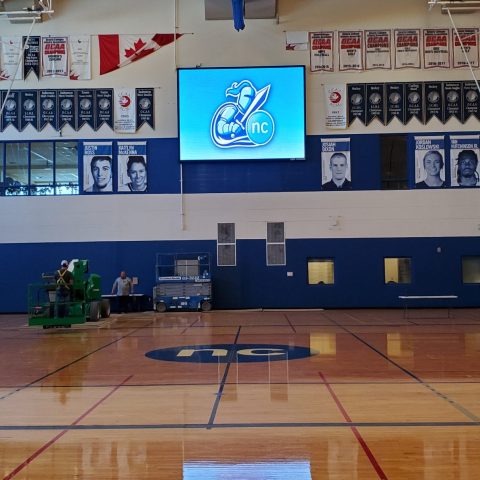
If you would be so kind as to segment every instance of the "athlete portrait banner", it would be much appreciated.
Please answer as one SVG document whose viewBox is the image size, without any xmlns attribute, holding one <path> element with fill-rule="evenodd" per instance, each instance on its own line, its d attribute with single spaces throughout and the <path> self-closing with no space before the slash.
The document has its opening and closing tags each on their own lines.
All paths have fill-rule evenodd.
<svg viewBox="0 0 480 480">
<path fill-rule="evenodd" d="M 117 146 L 118 188 L 118 192 L 147 192 L 147 161 L 146 142 L 118 142 Z"/>
<path fill-rule="evenodd" d="M 18 67 L 20 61 L 22 49 L 22 36 L 4 36 L 6 35 L 0 37 L 0 80 L 10 80 L 13 78 L 20 81 L 23 77 L 23 69 Z"/>
<path fill-rule="evenodd" d="M 350 152 L 350 138 L 322 138 L 321 142 L 322 190 L 328 190 L 347 189 L 351 188 L 351 175 Z M 334 181 L 343 184 L 338 189 Z"/>
<path fill-rule="evenodd" d="M 416 188 L 428 188 L 429 186 L 425 181 L 431 181 L 427 179 L 427 172 L 429 172 L 430 178 L 436 178 L 439 183 L 445 181 L 445 149 L 445 141 L 443 136 L 415 136 L 415 184 Z M 439 187 L 444 185 L 435 185 Z M 439 175 L 440 180 L 437 179 Z"/>
<path fill-rule="evenodd" d="M 69 78 L 68 59 L 68 37 L 42 37 L 42 76 L 47 77 L 62 77 Z"/>
<path fill-rule="evenodd" d="M 39 80 L 40 76 L 40 52 L 41 36 L 31 36 L 29 37 L 23 36 L 22 41 L 25 48 L 23 58 L 23 77 L 25 80 L 32 71 Z M 26 43 L 28 37 L 28 45 Z"/>
<path fill-rule="evenodd" d="M 339 55 L 339 71 L 363 71 L 363 31 L 338 31 Z"/>
<path fill-rule="evenodd" d="M 89 35 L 69 35 L 69 76 L 70 80 L 91 80 L 91 44 Z"/>
<path fill-rule="evenodd" d="M 347 111 L 346 84 L 336 84 L 334 85 L 324 85 L 325 105 L 326 105 L 325 124 L 328 129 L 346 129 L 347 125 Z"/>
<path fill-rule="evenodd" d="M 423 36 L 424 67 L 425 69 L 438 68 L 450 68 L 450 29 L 423 29 Z"/>
<path fill-rule="evenodd" d="M 450 136 L 450 168 L 451 180 L 450 185 L 456 187 L 480 187 L 480 166 L 478 161 L 479 157 L 479 146 L 480 140 L 478 135 L 468 135 Z"/>
<path fill-rule="evenodd" d="M 366 84 L 348 84 L 348 125 L 350 125 L 357 119 L 365 125 L 366 123 Z"/>
<path fill-rule="evenodd" d="M 335 37 L 335 33 L 332 31 L 327 31 L 325 32 L 310 32 L 310 68 L 311 72 L 323 71 L 324 72 L 334 72 L 334 59 Z"/>
<path fill-rule="evenodd" d="M 83 142 L 83 192 L 96 193 L 112 192 L 112 142 Z"/>
<path fill-rule="evenodd" d="M 365 30 L 365 67 L 367 70 L 378 69 L 391 69 L 391 30 Z"/>
<path fill-rule="evenodd" d="M 114 131 L 118 133 L 135 133 L 136 129 L 135 92 L 135 88 L 118 88 L 114 90 Z"/>
<path fill-rule="evenodd" d="M 469 63 L 472 68 L 479 68 L 479 28 L 457 28 L 458 36 L 454 29 L 452 30 L 453 40 L 453 68 L 469 68 Z"/>
<path fill-rule="evenodd" d="M 394 47 L 395 61 L 394 65 L 395 69 L 412 68 L 421 68 L 420 41 L 420 29 L 396 29 L 394 32 Z"/>
</svg>

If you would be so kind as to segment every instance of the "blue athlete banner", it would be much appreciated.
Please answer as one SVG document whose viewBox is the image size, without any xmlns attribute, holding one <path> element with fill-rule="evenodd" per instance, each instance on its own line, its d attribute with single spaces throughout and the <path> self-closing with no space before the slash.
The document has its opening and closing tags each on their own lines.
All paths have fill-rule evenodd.
<svg viewBox="0 0 480 480">
<path fill-rule="evenodd" d="M 466 135 L 464 136 L 450 136 L 450 158 L 451 186 L 458 187 L 479 187 L 480 183 L 479 155 L 479 135 Z"/>
<path fill-rule="evenodd" d="M 445 142 L 443 136 L 415 136 L 415 188 L 436 188 L 445 186 L 445 155 L 444 146 Z"/>
<path fill-rule="evenodd" d="M 347 190 L 352 189 L 350 157 L 350 138 L 321 138 L 322 181 L 322 190 L 328 190 L 332 191 L 341 190 Z"/>
<path fill-rule="evenodd" d="M 83 191 L 90 193 L 99 193 L 112 192 L 112 142 L 83 142 L 84 149 L 83 154 Z"/>
<path fill-rule="evenodd" d="M 146 141 L 142 142 L 118 142 L 117 146 L 118 150 L 117 154 L 118 192 L 147 192 L 147 168 Z"/>
</svg>

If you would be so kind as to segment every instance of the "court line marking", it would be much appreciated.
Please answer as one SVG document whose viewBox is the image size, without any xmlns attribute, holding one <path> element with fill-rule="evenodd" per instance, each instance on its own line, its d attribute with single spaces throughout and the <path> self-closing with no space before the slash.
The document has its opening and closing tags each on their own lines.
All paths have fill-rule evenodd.
<svg viewBox="0 0 480 480">
<path fill-rule="evenodd" d="M 448 397 L 447 395 L 439 391 L 427 382 L 424 381 L 419 377 L 393 360 L 382 352 L 357 335 L 357 334 L 350 331 L 345 327 L 338 325 L 345 331 L 347 332 L 360 342 L 375 352 L 387 361 L 415 380 L 433 393 L 438 397 L 448 402 L 451 406 L 474 422 L 480 422 L 480 418 L 471 412 L 464 406 Z"/>
<path fill-rule="evenodd" d="M 364 439 L 355 425 L 351 425 L 351 429 L 353 433 L 376 472 L 378 476 L 381 480 L 388 480 L 388 478 L 378 462 L 375 457 L 373 453 Z M 339 399 L 331 386 L 322 372 L 318 372 L 319 375 L 323 383 L 329 392 L 332 398 L 343 416 L 348 423 L 352 421 L 343 405 Z"/>
<path fill-rule="evenodd" d="M 37 450 L 21 464 L 16 467 L 15 469 L 5 476 L 3 480 L 9 480 L 31 463 L 34 460 L 64 435 L 69 432 L 69 429 L 64 429 L 54 437 Z M 126 378 L 92 406 L 76 419 L 71 425 L 72 426 L 76 425 L 108 398 L 112 395 L 131 378 L 134 376 L 132 374 Z"/>
<path fill-rule="evenodd" d="M 27 384 L 17 388 L 7 394 L 0 397 L 0 400 L 3 400 L 39 382 L 78 362 L 97 352 L 114 344 L 120 341 L 134 333 L 139 329 L 135 329 L 130 333 L 114 340 L 109 343 L 98 348 L 78 358 L 67 364 L 60 367 L 53 371 L 46 374 L 39 378 L 38 378 Z"/>
<path fill-rule="evenodd" d="M 291 321 L 290 320 L 287 314 L 284 314 L 284 316 L 292 330 L 293 330 L 293 333 L 297 333 L 295 328 Z"/>
</svg>

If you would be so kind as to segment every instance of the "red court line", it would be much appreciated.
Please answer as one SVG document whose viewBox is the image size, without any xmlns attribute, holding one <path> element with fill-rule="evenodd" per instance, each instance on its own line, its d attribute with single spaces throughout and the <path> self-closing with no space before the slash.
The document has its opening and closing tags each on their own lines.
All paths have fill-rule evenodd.
<svg viewBox="0 0 480 480">
<path fill-rule="evenodd" d="M 355 426 L 350 426 L 351 429 L 357 440 L 361 446 L 378 475 L 379 479 L 384 480 L 388 480 L 388 478 L 380 466 L 375 457 L 373 453 L 370 449 L 358 430 Z M 327 381 L 324 375 L 320 372 L 318 372 L 324 384 L 328 390 L 340 411 L 347 422 L 352 423 L 352 421 L 348 414 L 330 385 Z"/>
<path fill-rule="evenodd" d="M 24 468 L 29 465 L 32 461 L 45 451 L 66 433 L 70 430 L 65 429 L 41 447 L 22 463 L 6 476 L 5 476 L 3 480 L 9 480 L 12 478 Z M 134 375 L 130 375 L 102 398 L 86 411 L 71 424 L 71 426 L 77 425 L 77 424 L 115 392 L 129 380 Z"/>
</svg>

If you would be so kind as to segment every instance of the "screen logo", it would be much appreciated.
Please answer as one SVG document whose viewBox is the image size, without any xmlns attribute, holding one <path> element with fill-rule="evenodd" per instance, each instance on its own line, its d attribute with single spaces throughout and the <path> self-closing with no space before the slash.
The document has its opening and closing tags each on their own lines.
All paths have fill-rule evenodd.
<svg viewBox="0 0 480 480">
<path fill-rule="evenodd" d="M 234 363 L 257 362 L 285 361 L 310 357 L 318 353 L 306 347 L 272 344 L 214 344 L 212 345 L 203 345 L 183 346 L 153 350 L 146 353 L 145 356 L 151 359 L 164 361 L 177 362 L 202 363 Z"/>
<path fill-rule="evenodd" d="M 211 139 L 216 146 L 222 148 L 247 147 L 257 147 L 265 145 L 270 142 L 274 135 L 275 125 L 273 118 L 269 113 L 261 108 L 267 101 L 270 91 L 271 84 L 257 90 L 250 80 L 242 80 L 240 83 L 234 82 L 226 89 L 225 97 L 234 97 L 235 101 L 227 101 L 219 106 L 213 116 L 210 129 Z"/>
</svg>

